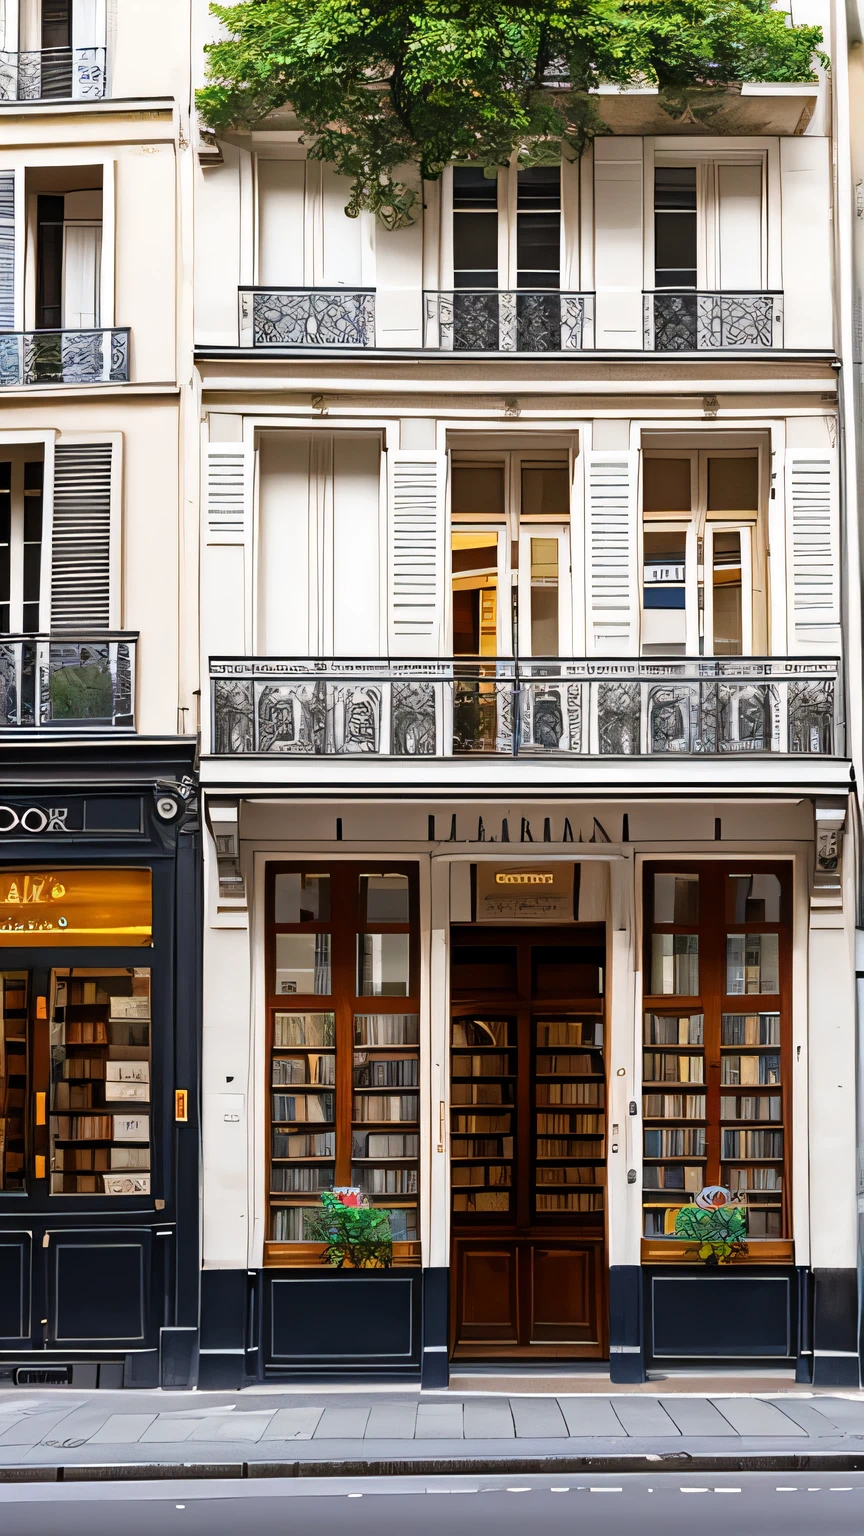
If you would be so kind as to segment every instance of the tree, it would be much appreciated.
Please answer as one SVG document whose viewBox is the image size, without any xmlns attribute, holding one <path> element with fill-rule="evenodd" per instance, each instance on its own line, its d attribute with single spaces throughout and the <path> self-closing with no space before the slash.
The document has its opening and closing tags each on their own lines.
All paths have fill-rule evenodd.
<svg viewBox="0 0 864 1536">
<path fill-rule="evenodd" d="M 311 157 L 331 163 L 352 182 L 346 213 L 372 209 L 389 228 L 412 222 L 413 191 L 395 177 L 399 168 L 414 162 L 423 178 L 435 180 L 453 159 L 478 162 L 492 174 L 516 152 L 524 165 L 580 154 L 595 135 L 606 131 L 590 93 L 600 83 L 651 83 L 672 94 L 742 81 L 811 81 L 813 57 L 823 38 L 818 26 L 789 26 L 787 16 L 767 0 L 462 0 L 244 0 L 236 4 L 211 6 L 227 35 L 208 48 L 208 84 L 197 96 L 203 121 L 216 132 L 251 125 L 289 103 L 304 133 Z"/>
</svg>

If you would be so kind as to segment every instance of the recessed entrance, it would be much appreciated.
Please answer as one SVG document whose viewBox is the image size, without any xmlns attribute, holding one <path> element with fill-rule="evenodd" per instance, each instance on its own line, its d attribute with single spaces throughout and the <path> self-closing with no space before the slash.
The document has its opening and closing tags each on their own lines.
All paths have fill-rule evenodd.
<svg viewBox="0 0 864 1536">
<path fill-rule="evenodd" d="M 605 1228 L 606 1136 L 605 998 L 606 944 L 604 924 L 562 924 L 547 928 L 534 924 L 518 927 L 454 927 L 451 931 L 451 1347 L 454 1358 L 604 1358 L 607 1352 Z"/>
</svg>

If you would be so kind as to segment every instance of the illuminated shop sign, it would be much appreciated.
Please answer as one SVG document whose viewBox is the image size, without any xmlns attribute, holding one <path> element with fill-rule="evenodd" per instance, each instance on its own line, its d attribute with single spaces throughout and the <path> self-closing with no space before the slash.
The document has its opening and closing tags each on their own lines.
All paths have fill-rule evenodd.
<svg viewBox="0 0 864 1536">
<path fill-rule="evenodd" d="M 529 866 L 503 866 L 479 861 L 476 867 L 476 921 L 572 921 L 574 916 L 574 864 L 562 862 L 551 864 L 545 869 Z"/>
<path fill-rule="evenodd" d="M 65 946 L 149 946 L 152 942 L 152 910 L 151 873 L 149 869 L 72 869 L 55 867 L 6 869 L 0 875 L 0 944 L 11 946 L 60 945 Z"/>
</svg>

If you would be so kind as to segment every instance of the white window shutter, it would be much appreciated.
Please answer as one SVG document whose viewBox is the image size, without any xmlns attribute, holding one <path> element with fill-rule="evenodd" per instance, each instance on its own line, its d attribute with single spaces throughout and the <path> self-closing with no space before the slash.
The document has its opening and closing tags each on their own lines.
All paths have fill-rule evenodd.
<svg viewBox="0 0 864 1536">
<path fill-rule="evenodd" d="M 55 449 L 51 551 L 51 631 L 57 635 L 79 633 L 83 636 L 111 627 L 112 515 L 112 476 L 114 445 L 110 442 L 58 444 Z"/>
<path fill-rule="evenodd" d="M 202 557 L 202 638 L 205 664 L 209 656 L 246 655 L 252 648 L 252 535 L 254 468 L 254 448 L 246 443 L 211 443 L 206 445 L 204 468 L 205 489 L 204 546 Z"/>
<path fill-rule="evenodd" d="M 443 637 L 445 493 L 446 462 L 444 453 L 433 450 L 398 450 L 388 453 L 388 645 L 392 657 L 431 657 L 439 655 Z"/>
<path fill-rule="evenodd" d="M 786 452 L 786 491 L 788 539 L 787 558 L 787 577 L 790 651 L 794 654 L 839 655 L 841 642 L 840 615 L 840 540 L 836 453 L 829 449 L 795 449 Z"/>
<path fill-rule="evenodd" d="M 12 331 L 15 327 L 15 176 L 13 171 L 0 172 L 0 331 Z"/>
<path fill-rule="evenodd" d="M 633 451 L 591 451 L 586 454 L 586 531 L 587 647 L 589 655 L 622 656 L 636 654 L 638 650 L 638 614 L 636 557 L 637 539 L 637 455 Z"/>
</svg>

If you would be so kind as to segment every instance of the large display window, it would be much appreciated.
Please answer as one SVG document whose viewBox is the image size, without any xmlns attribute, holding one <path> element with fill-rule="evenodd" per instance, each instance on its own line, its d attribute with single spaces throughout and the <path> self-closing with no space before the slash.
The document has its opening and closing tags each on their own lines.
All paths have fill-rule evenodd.
<svg viewBox="0 0 864 1536">
<path fill-rule="evenodd" d="M 269 1124 L 267 1154 L 269 1206 L 266 1260 L 271 1263 L 304 1263 L 324 1190 L 347 1189 L 389 1213 L 396 1261 L 418 1255 L 419 1077 L 419 975 L 416 866 L 346 862 L 329 865 L 274 865 L 269 868 L 267 890 L 267 947 Z"/>
<path fill-rule="evenodd" d="M 792 1234 L 789 1177 L 791 1090 L 791 871 L 786 863 L 653 864 L 646 866 L 644 892 L 645 934 L 642 1048 L 643 1078 L 643 1188 L 644 1234 L 656 1259 L 668 1242 L 671 1258 L 691 1253 L 720 1262 L 789 1257 Z"/>
</svg>

